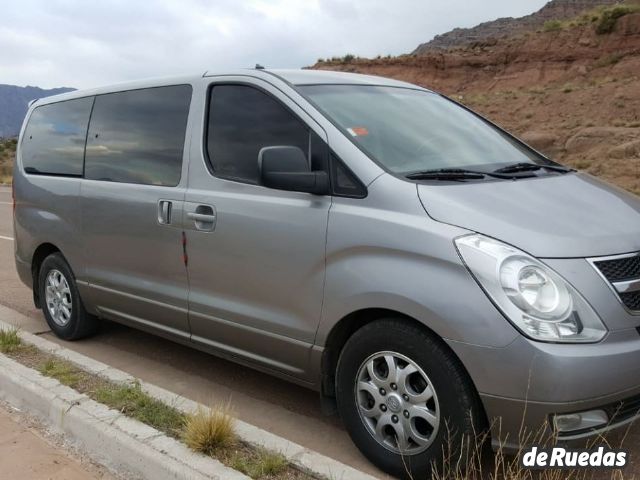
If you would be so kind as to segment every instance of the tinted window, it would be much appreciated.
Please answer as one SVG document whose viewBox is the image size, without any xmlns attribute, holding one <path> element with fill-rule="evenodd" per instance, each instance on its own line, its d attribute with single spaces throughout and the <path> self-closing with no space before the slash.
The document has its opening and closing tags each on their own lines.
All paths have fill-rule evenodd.
<svg viewBox="0 0 640 480">
<path fill-rule="evenodd" d="M 350 170 L 336 157 L 332 153 L 331 157 L 332 165 L 332 178 L 333 190 L 336 195 L 359 198 L 362 198 L 366 196 L 366 189 Z"/>
<path fill-rule="evenodd" d="M 95 102 L 88 134 L 85 168 L 85 178 L 98 180 L 156 185 L 175 186 L 180 182 L 186 126 L 191 96 L 191 86 L 181 85 L 122 92 L 97 96 Z"/>
<path fill-rule="evenodd" d="M 33 173 L 82 176 L 84 148 L 87 126 L 89 119 L 93 97 L 89 97 L 41 106 L 35 109 L 29 119 L 23 138 L 21 149 L 22 161 L 26 172 Z"/>
<path fill-rule="evenodd" d="M 236 85 L 221 85 L 213 88 L 210 98 L 209 115 L 209 127 L 207 137 L 207 150 L 214 172 L 219 176 L 257 184 L 259 179 L 258 164 L 258 154 L 261 148 L 268 146 L 298 146 L 308 155 L 309 147 L 309 133 L 307 128 L 282 105 L 266 94 L 252 87 Z"/>
</svg>

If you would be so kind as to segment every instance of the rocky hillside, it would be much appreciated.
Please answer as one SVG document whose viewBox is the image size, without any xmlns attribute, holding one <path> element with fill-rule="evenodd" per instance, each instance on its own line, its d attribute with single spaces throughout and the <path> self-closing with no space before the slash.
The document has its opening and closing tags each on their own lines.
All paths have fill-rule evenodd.
<svg viewBox="0 0 640 480">
<path fill-rule="evenodd" d="M 518 18 L 507 17 L 483 23 L 471 28 L 457 28 L 442 35 L 438 35 L 432 40 L 417 47 L 412 54 L 423 54 L 439 50 L 465 46 L 478 42 L 494 41 L 498 39 L 528 31 L 534 31 L 543 27 L 546 22 L 553 21 L 560 21 L 575 18 L 583 12 L 604 5 L 620 4 L 620 0 L 552 0 L 537 12 Z"/>
<path fill-rule="evenodd" d="M 48 90 L 30 86 L 24 87 L 0 84 L 0 138 L 14 136 L 18 134 L 30 101 L 35 99 L 75 90 L 70 88 L 58 88 Z"/>
<path fill-rule="evenodd" d="M 518 135 L 543 152 L 559 161 L 603 177 L 640 195 L 640 3 L 591 10 L 568 20 L 548 19 L 539 30 L 529 30 L 445 50 L 427 50 L 422 53 L 390 58 L 366 59 L 346 57 L 339 60 L 323 61 L 311 67 L 374 74 L 401 79 L 443 92 L 466 104 Z"/>
</svg>

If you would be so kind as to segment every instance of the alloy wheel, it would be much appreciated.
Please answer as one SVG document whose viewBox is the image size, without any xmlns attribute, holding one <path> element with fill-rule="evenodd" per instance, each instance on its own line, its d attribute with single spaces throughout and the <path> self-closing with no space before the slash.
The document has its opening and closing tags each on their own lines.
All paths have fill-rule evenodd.
<svg viewBox="0 0 640 480">
<path fill-rule="evenodd" d="M 67 280 L 63 273 L 58 270 L 52 269 L 47 276 L 45 286 L 45 298 L 48 311 L 53 321 L 58 325 L 63 327 L 67 325 L 71 319 L 72 311 L 72 300 L 71 291 Z"/>
<path fill-rule="evenodd" d="M 385 351 L 373 354 L 362 363 L 357 375 L 355 390 L 355 397 L 360 417 L 369 432 L 378 443 L 395 453 L 413 455 L 423 452 L 434 442 L 440 426 L 440 408 L 435 390 L 429 378 L 417 364 L 407 357 L 395 352 Z"/>
</svg>

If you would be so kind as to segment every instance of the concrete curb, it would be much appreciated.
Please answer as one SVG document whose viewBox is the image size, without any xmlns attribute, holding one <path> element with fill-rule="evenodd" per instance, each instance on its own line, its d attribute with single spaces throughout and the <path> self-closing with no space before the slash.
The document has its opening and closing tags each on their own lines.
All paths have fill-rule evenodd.
<svg viewBox="0 0 640 480">
<path fill-rule="evenodd" d="M 376 478 L 333 459 L 245 422 L 236 419 L 236 432 L 241 441 L 254 446 L 263 447 L 282 454 L 296 467 L 313 475 L 335 480 L 375 480 Z M 40 337 L 20 330 L 19 337 L 26 343 L 71 362 L 91 373 L 117 383 L 131 383 L 138 381 L 144 391 L 151 396 L 188 414 L 208 407 L 152 384 L 141 381 L 126 373 Z M 149 475 L 149 478 L 248 478 L 224 466 L 216 461 L 219 467 L 224 468 L 235 476 L 225 474 L 220 477 L 201 477 L 163 476 Z M 172 441 L 181 449 L 178 458 L 185 458 L 185 464 L 193 466 L 192 460 L 186 458 L 196 455 L 178 442 L 161 434 L 168 441 Z M 0 305 L 0 318 L 10 313 L 14 317 L 23 315 Z M 154 437 L 147 440 L 146 444 L 154 449 L 165 441 Z M 14 325 L 0 320 L 0 329 L 12 328 Z M 0 389 L 4 384 L 4 372 L 0 372 Z M 123 450 L 117 449 L 113 453 L 117 458 Z M 35 371 L 34 373 L 46 381 L 53 380 L 41 376 Z M 168 448 L 161 448 L 162 451 L 168 452 Z M 95 448 L 101 449 L 101 445 L 95 445 Z M 207 468 L 206 472 L 216 472 Z M 198 457 L 209 460 L 205 457 L 198 455 Z M 145 468 L 148 464 L 141 463 Z M 78 395 L 75 391 L 67 389 Z M 47 416 L 46 411 L 42 415 Z"/>
<path fill-rule="evenodd" d="M 0 355 L 0 397 L 15 407 L 24 410 L 41 418 L 55 430 L 70 437 L 100 463 L 118 472 L 126 472 L 137 477 L 167 480 L 190 479 L 196 480 L 219 479 L 248 480 L 247 476 L 225 466 L 216 460 L 190 451 L 179 442 L 146 425 L 125 416 L 54 380 L 7 357 Z"/>
</svg>

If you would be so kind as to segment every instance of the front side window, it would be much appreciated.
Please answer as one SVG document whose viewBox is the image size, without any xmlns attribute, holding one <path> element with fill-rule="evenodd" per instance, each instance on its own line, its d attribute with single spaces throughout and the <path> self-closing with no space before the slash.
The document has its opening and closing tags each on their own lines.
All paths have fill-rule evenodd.
<svg viewBox="0 0 640 480">
<path fill-rule="evenodd" d="M 178 85 L 121 92 L 97 96 L 91 117 L 87 142 L 85 166 L 85 177 L 95 180 L 166 186 L 175 186 L 180 182 L 186 129 L 192 90 L 190 85 Z"/>
<path fill-rule="evenodd" d="M 371 157 L 387 169 L 399 175 L 436 169 L 462 168 L 467 169 L 492 169 L 515 163 L 541 163 L 544 159 L 484 120 L 437 94 L 415 89 L 379 86 L 349 85 L 315 85 L 298 87 L 325 115 L 333 121 Z"/>
<path fill-rule="evenodd" d="M 217 176 L 243 182 L 255 184 L 259 184 L 258 153 L 264 146 L 297 146 L 308 156 L 310 145 L 310 137 L 308 128 L 282 105 L 270 96 L 255 88 L 243 85 L 218 85 L 213 87 L 210 95 L 207 140 L 207 152 L 212 169 Z"/>
<path fill-rule="evenodd" d="M 24 169 L 27 173 L 72 176 L 81 176 L 83 171 L 83 161 L 85 141 L 93 97 L 84 98 L 45 105 L 35 108 L 28 121 L 21 146 L 21 156 Z"/>
</svg>

